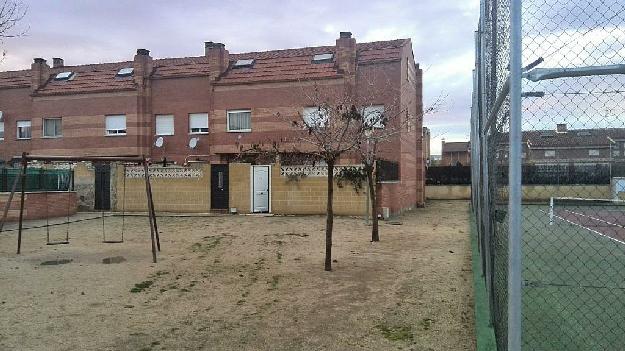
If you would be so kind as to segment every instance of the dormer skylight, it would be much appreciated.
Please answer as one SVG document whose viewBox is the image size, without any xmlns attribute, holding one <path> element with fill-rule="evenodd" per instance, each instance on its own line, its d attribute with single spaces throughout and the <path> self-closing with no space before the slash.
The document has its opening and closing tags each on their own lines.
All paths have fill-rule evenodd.
<svg viewBox="0 0 625 351">
<path fill-rule="evenodd" d="M 124 67 L 126 68 L 122 68 L 117 72 L 116 76 L 119 77 L 127 77 L 133 75 L 134 71 L 134 68 L 132 67 Z"/>
<path fill-rule="evenodd" d="M 332 53 L 325 53 L 321 54 L 317 54 L 313 56 L 312 62 L 315 63 L 324 63 L 331 62 L 333 59 L 334 54 Z"/>
<path fill-rule="evenodd" d="M 254 59 L 239 59 L 234 63 L 233 68 L 237 68 L 252 67 L 255 61 Z"/>
<path fill-rule="evenodd" d="M 64 80 L 69 80 L 74 77 L 74 72 L 68 71 L 64 72 L 61 72 L 56 75 L 54 79 L 59 81 Z"/>
</svg>

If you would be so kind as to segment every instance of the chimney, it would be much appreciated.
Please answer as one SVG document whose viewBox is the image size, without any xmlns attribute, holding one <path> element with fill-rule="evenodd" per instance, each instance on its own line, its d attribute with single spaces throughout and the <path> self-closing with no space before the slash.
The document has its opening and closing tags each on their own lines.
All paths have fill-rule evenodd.
<svg viewBox="0 0 625 351">
<path fill-rule="evenodd" d="M 205 43 L 205 55 L 208 59 L 210 73 L 209 73 L 211 81 L 216 80 L 226 71 L 229 65 L 229 52 L 225 49 L 225 45 L 222 43 L 218 43 L 210 41 Z"/>
<path fill-rule="evenodd" d="M 53 68 L 63 67 L 64 65 L 64 60 L 61 58 L 53 58 Z"/>
<path fill-rule="evenodd" d="M 147 80 L 148 80 L 153 68 L 153 61 L 150 55 L 150 51 L 146 49 L 137 49 L 136 55 L 134 57 L 133 67 L 134 69 L 133 76 L 136 84 L 142 86 L 146 85 Z"/>
<path fill-rule="evenodd" d="M 31 91 L 33 92 L 37 90 L 43 86 L 47 81 L 49 77 L 50 73 L 50 68 L 47 63 L 45 59 L 41 58 L 35 58 L 33 63 L 31 66 Z"/>
<path fill-rule="evenodd" d="M 568 129 L 567 128 L 567 124 L 565 123 L 558 123 L 556 127 L 556 132 L 559 133 L 567 133 Z"/>
<path fill-rule="evenodd" d="M 339 37 L 336 41 L 336 52 L 335 56 L 336 67 L 340 73 L 344 74 L 347 79 L 348 85 L 354 87 L 355 85 L 356 61 L 356 40 L 352 36 L 352 32 L 340 32 Z"/>
</svg>

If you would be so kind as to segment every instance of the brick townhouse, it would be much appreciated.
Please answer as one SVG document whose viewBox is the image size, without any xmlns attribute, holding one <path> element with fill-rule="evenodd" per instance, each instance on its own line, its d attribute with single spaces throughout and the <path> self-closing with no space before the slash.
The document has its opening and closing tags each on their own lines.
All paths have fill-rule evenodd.
<svg viewBox="0 0 625 351">
<path fill-rule="evenodd" d="M 569 129 L 566 123 L 558 123 L 555 129 L 535 130 L 522 131 L 522 155 L 523 163 L 539 166 L 565 165 L 572 164 L 594 166 L 598 164 L 619 163 L 625 162 L 625 128 L 617 128 Z M 501 144 L 498 151 L 498 161 L 507 162 L 508 152 L 507 134 L 503 134 L 502 139 L 506 141 Z"/>
<path fill-rule="evenodd" d="M 467 166 L 471 164 L 470 155 L 470 142 L 445 142 L 445 140 L 442 140 L 442 159 L 441 164 L 444 166 L 453 166 L 460 165 Z"/>
<path fill-rule="evenodd" d="M 164 159 L 181 164 L 191 161 L 204 161 L 219 169 L 234 159 L 241 145 L 279 139 L 292 129 L 275 115 L 294 116 L 311 107 L 302 94 L 297 92 L 315 85 L 340 92 L 347 88 L 355 94 L 371 94 L 380 108 L 398 109 L 419 117 L 422 110 L 422 72 L 414 60 L 410 38 L 357 44 L 350 32 L 341 32 L 334 45 L 270 51 L 231 54 L 222 43 L 206 42 L 204 56 L 154 59 L 146 49 L 138 49 L 133 60 L 122 62 L 66 66 L 62 58 L 54 58 L 51 65 L 43 58 L 35 58 L 30 69 L 0 73 L 0 159 L 7 161 L 25 152 L 46 155 L 147 155 L 157 162 Z M 423 204 L 423 154 L 421 138 L 421 117 L 417 125 L 404 131 L 384 147 L 384 158 L 397 168 L 397 178 L 380 185 L 381 202 L 396 210 Z M 354 162 L 348 158 L 340 161 L 345 164 Z"/>
</svg>

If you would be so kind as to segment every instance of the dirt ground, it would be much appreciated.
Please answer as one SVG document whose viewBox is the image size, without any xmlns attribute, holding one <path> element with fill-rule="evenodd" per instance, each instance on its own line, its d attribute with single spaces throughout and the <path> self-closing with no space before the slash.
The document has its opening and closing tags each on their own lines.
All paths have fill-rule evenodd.
<svg viewBox="0 0 625 351">
<path fill-rule="evenodd" d="M 16 232 L 1 233 L 0 241 L 0 350 L 394 350 L 475 350 L 468 209 L 468 202 L 430 202 L 427 207 L 406 214 L 393 223 L 381 223 L 381 242 L 371 244 L 369 228 L 362 219 L 340 218 L 335 219 L 333 272 L 323 271 L 324 217 L 217 216 L 211 217 L 159 218 L 162 248 L 157 265 L 151 263 L 148 218 L 128 217 L 124 218 L 125 242 L 120 244 L 102 244 L 102 223 L 100 219 L 74 223 L 69 226 L 71 245 L 45 246 L 45 229 L 33 229 L 26 232 L 21 256 L 15 254 Z M 121 217 L 105 219 L 108 240 L 119 234 Z M 64 237 L 67 226 L 51 227 L 52 237 Z M 122 256 L 123 262 L 103 264 L 103 259 Z"/>
</svg>

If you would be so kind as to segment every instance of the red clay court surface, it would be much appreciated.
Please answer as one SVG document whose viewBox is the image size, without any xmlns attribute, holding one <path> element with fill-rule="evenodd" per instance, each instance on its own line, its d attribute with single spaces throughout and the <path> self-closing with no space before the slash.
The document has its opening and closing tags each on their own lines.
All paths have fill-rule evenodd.
<svg viewBox="0 0 625 351">
<path fill-rule="evenodd" d="M 585 208 L 574 207 L 576 208 L 565 209 L 561 208 L 560 209 L 554 208 L 554 216 L 556 221 L 559 219 L 574 225 L 581 227 L 601 236 L 605 237 L 625 245 L 625 208 L 622 210 L 616 210 Z"/>
</svg>

